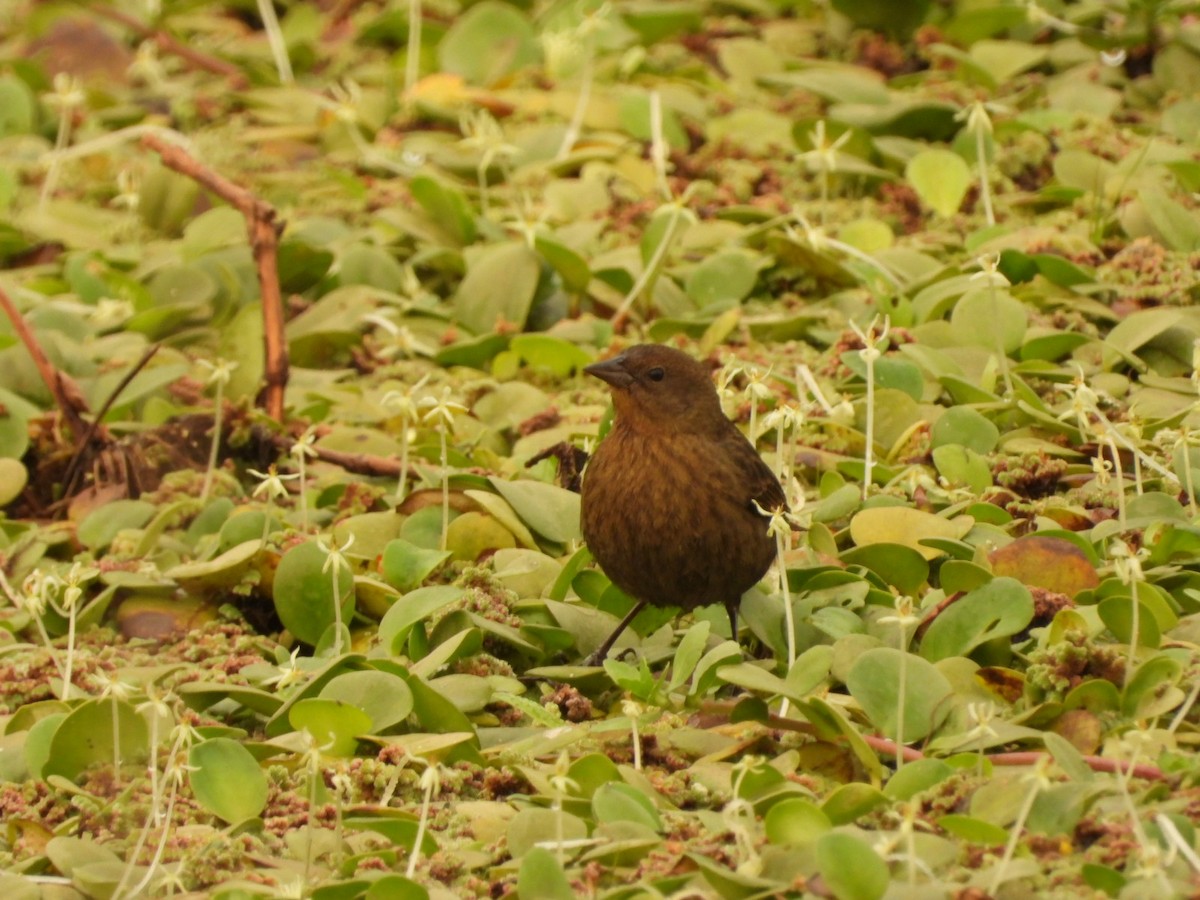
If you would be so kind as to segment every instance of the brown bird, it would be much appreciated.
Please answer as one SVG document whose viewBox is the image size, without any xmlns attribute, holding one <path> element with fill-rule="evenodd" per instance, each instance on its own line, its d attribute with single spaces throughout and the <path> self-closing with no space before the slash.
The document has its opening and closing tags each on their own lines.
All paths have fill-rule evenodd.
<svg viewBox="0 0 1200 900">
<path fill-rule="evenodd" d="M 658 345 L 635 345 L 612 359 L 587 366 L 584 371 L 609 383 L 615 409 L 615 423 L 586 466 L 582 487 L 582 531 L 588 546 L 607 576 L 637 603 L 587 662 L 601 663 L 618 636 L 646 605 L 690 609 L 716 603 L 725 605 L 736 641 L 738 607 L 743 593 L 763 577 L 776 555 L 776 543 L 768 534 L 768 519 L 755 508 L 774 510 L 786 504 L 782 486 L 749 441 L 725 415 L 708 370 L 680 350 Z"/>
</svg>

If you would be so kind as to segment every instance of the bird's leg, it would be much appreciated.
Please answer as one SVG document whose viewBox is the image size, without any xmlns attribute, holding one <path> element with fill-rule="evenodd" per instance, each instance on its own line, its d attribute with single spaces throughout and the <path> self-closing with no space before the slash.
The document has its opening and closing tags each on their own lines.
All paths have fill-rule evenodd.
<svg viewBox="0 0 1200 900">
<path fill-rule="evenodd" d="M 738 602 L 733 602 L 725 605 L 730 622 L 731 630 L 731 637 L 734 642 L 738 642 Z"/>
<path fill-rule="evenodd" d="M 635 604 L 604 642 L 585 660 L 584 665 L 589 666 L 597 666 L 602 664 L 615 641 L 647 604 L 646 600 L 639 600 Z"/>
</svg>

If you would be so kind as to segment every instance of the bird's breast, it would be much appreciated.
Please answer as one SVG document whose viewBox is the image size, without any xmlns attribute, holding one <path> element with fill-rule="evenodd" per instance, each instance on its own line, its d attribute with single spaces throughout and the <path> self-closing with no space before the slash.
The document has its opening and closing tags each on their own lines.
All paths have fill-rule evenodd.
<svg viewBox="0 0 1200 900">
<path fill-rule="evenodd" d="M 688 608 L 707 603 L 734 601 L 765 572 L 774 556 L 774 542 L 767 534 L 767 520 L 753 512 L 738 456 L 731 456 L 723 444 L 693 435 L 649 435 L 615 427 L 599 447 L 585 470 L 582 491 L 582 530 L 591 551 L 610 578 L 630 594 L 659 605 L 676 605 Z"/>
</svg>

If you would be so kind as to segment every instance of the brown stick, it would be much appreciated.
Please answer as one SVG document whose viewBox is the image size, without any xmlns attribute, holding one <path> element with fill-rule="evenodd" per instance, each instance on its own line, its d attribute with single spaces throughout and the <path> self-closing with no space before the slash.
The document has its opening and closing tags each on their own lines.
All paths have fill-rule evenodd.
<svg viewBox="0 0 1200 900">
<path fill-rule="evenodd" d="M 149 134 L 142 137 L 143 145 L 157 152 L 166 166 L 193 179 L 241 212 L 246 221 L 248 236 L 256 264 L 263 308 L 264 336 L 264 377 L 266 383 L 259 397 L 259 403 L 274 420 L 282 422 L 284 414 L 284 392 L 287 384 L 289 367 L 284 329 L 283 305 L 277 267 L 278 239 L 281 226 L 276 220 L 276 211 L 271 205 L 202 164 L 179 146 L 167 142 L 156 135 Z"/>
<path fill-rule="evenodd" d="M 311 448 L 319 460 L 336 465 L 353 474 L 397 478 L 400 473 L 400 463 L 397 459 L 360 453 L 348 453 L 315 446 Z M 295 439 L 287 435 L 275 435 L 272 440 L 281 452 L 288 452 Z M 408 470 L 410 476 L 419 477 L 421 473 L 416 467 L 410 464 Z"/>
<path fill-rule="evenodd" d="M 226 61 L 201 52 L 189 47 L 167 32 L 150 27 L 137 19 L 106 4 L 92 3 L 87 6 L 95 14 L 128 28 L 144 40 L 152 40 L 164 51 L 184 59 L 194 67 L 217 75 L 229 78 L 238 86 L 246 85 L 246 77 L 239 67 Z"/>
<path fill-rule="evenodd" d="M 69 375 L 56 369 L 46 355 L 36 337 L 6 292 L 0 287 L 0 306 L 11 321 L 14 329 L 30 355 L 43 381 L 52 394 L 61 413 L 71 429 L 74 439 L 78 442 L 90 430 L 84 416 L 90 410 L 78 385 Z"/>
</svg>

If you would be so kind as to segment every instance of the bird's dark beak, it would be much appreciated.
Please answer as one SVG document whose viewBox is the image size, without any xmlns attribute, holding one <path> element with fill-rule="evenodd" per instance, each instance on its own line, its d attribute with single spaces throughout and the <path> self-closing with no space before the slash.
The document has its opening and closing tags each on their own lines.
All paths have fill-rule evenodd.
<svg viewBox="0 0 1200 900">
<path fill-rule="evenodd" d="M 626 388 L 634 381 L 633 377 L 624 366 L 624 358 L 621 354 L 608 360 L 592 364 L 584 368 L 585 372 L 596 377 L 617 388 Z"/>
</svg>

